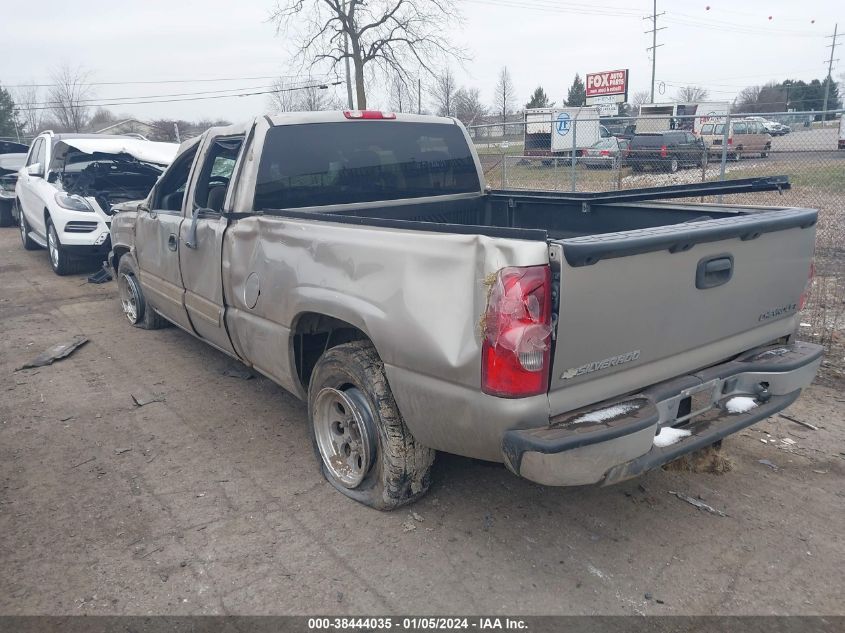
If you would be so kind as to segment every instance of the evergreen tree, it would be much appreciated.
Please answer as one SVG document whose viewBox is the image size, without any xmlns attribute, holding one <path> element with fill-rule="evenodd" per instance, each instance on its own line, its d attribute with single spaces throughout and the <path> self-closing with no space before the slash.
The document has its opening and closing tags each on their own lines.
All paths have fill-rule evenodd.
<svg viewBox="0 0 845 633">
<path fill-rule="evenodd" d="M 581 106 L 585 105 L 586 95 L 585 85 L 579 74 L 576 73 L 575 77 L 571 86 L 569 89 L 565 104 L 568 106 Z"/>
<path fill-rule="evenodd" d="M 538 86 L 533 93 L 529 101 L 525 106 L 526 109 L 535 108 L 544 108 L 551 107 L 555 104 L 549 101 L 548 95 L 541 86 Z"/>
<path fill-rule="evenodd" d="M 17 137 L 15 104 L 10 93 L 0 85 L 0 137 Z"/>
</svg>

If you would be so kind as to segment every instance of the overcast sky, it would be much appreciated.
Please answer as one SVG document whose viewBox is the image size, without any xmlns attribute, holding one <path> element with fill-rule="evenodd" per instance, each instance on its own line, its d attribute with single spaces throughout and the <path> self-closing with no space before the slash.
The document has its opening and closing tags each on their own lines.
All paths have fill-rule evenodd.
<svg viewBox="0 0 845 633">
<path fill-rule="evenodd" d="M 117 83 L 96 86 L 96 97 L 103 102 L 119 97 L 141 97 L 230 89 L 234 92 L 265 89 L 272 81 L 260 77 L 295 73 L 288 44 L 266 20 L 274 0 L 125 0 L 45 0 L 4 12 L 1 30 L 0 81 L 5 86 L 29 83 L 49 83 L 51 72 L 62 62 L 90 69 L 92 81 Z M 454 66 L 461 84 L 479 88 L 486 103 L 492 103 L 497 74 L 503 65 L 508 65 L 522 106 L 537 85 L 542 85 L 554 101 L 562 101 L 575 73 L 630 68 L 630 93 L 650 87 L 650 36 L 644 33 L 651 25 L 641 18 L 652 12 L 651 0 L 598 0 L 459 0 L 465 23 L 451 34 L 454 41 L 469 49 L 472 59 L 462 68 Z M 701 85 L 709 90 L 711 99 L 731 100 L 742 87 L 790 77 L 807 80 L 824 77 L 834 23 L 845 32 L 845 3 L 841 0 L 746 0 L 730 2 L 719 0 L 658 0 L 659 26 L 667 27 L 658 34 L 657 80 L 666 86 L 656 101 L 672 100 L 681 84 Z M 145 119 L 162 118 L 243 120 L 268 109 L 264 95 L 154 104 L 109 106 L 112 110 Z M 373 90 L 372 106 L 386 106 L 386 97 Z M 840 78 L 845 68 L 845 45 L 838 65 L 833 75 Z M 238 81 L 180 82 L 188 80 L 234 78 Z M 173 83 L 119 84 L 132 81 L 165 82 Z M 345 96 L 344 88 L 337 87 L 338 96 Z"/>
</svg>

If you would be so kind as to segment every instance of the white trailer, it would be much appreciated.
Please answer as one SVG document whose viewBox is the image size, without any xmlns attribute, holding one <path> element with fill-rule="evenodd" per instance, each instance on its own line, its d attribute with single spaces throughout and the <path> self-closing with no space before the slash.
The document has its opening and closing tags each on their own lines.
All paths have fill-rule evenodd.
<svg viewBox="0 0 845 633">
<path fill-rule="evenodd" d="M 643 104 L 640 108 L 636 131 L 638 133 L 651 133 L 674 129 L 684 129 L 699 134 L 702 125 L 708 122 L 712 123 L 723 121 L 730 108 L 730 103 L 726 101 L 709 101 L 694 103 L 671 103 Z"/>
<path fill-rule="evenodd" d="M 570 155 L 573 149 L 577 151 L 590 147 L 603 137 L 610 135 L 600 123 L 598 107 L 529 108 L 525 113 L 524 154 L 529 156 Z"/>
</svg>

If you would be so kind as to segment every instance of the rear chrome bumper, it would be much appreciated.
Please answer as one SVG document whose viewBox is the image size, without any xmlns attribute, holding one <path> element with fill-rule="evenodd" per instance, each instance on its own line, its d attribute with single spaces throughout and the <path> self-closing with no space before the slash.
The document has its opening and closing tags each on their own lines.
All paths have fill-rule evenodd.
<svg viewBox="0 0 845 633">
<path fill-rule="evenodd" d="M 505 464 L 516 474 L 541 484 L 560 486 L 594 484 L 608 485 L 632 478 L 688 453 L 710 445 L 789 406 L 812 381 L 822 360 L 823 348 L 800 341 L 788 345 L 772 346 L 751 351 L 734 360 L 652 386 L 640 392 L 554 417 L 548 427 L 511 430 L 505 433 L 502 445 Z M 677 442 L 662 447 L 655 444 L 655 436 L 666 426 L 690 432 Z M 728 402 L 737 397 L 753 398 L 754 406 L 748 410 L 733 412 L 728 410 Z"/>
</svg>

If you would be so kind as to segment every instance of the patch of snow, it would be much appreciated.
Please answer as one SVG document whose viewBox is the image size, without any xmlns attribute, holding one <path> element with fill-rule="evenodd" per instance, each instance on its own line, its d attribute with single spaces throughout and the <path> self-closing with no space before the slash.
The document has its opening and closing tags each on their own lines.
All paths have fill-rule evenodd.
<svg viewBox="0 0 845 633">
<path fill-rule="evenodd" d="M 800 322 L 800 327 L 812 327 L 812 324 L 808 323 L 806 323 L 802 322 L 801 324 Z"/>
<path fill-rule="evenodd" d="M 727 401 L 726 408 L 729 413 L 738 414 L 744 413 L 758 406 L 757 402 L 753 398 L 741 396 L 739 397 L 734 397 Z"/>
<path fill-rule="evenodd" d="M 622 416 L 637 408 L 636 404 L 625 403 L 621 403 L 608 408 L 590 412 L 579 417 L 571 421 L 570 423 L 602 422 Z"/>
<path fill-rule="evenodd" d="M 670 427 L 663 427 L 654 439 L 654 445 L 658 447 L 666 447 L 678 442 L 683 438 L 691 435 L 691 431 L 686 429 L 678 429 Z"/>
</svg>

